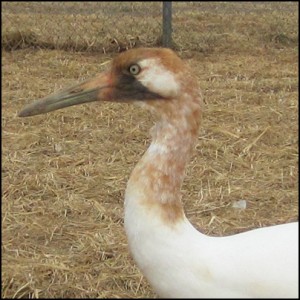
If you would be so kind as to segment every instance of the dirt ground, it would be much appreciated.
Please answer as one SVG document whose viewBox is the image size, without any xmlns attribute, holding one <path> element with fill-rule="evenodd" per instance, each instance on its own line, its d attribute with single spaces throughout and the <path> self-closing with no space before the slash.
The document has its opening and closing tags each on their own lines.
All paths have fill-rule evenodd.
<svg viewBox="0 0 300 300">
<path fill-rule="evenodd" d="M 18 118 L 17 114 L 23 106 L 60 88 L 93 76 L 107 67 L 107 63 L 116 53 L 72 51 L 31 47 L 12 51 L 2 50 L 2 267 L 2 298 L 87 298 L 156 297 L 145 279 L 135 265 L 129 253 L 123 223 L 123 206 L 124 192 L 130 173 L 150 143 L 149 130 L 154 123 L 155 118 L 135 105 L 123 104 L 88 104 L 29 118 Z M 280 15 L 280 32 L 270 25 L 264 35 L 254 27 L 247 27 L 250 21 L 216 12 L 220 23 L 240 22 L 240 37 L 248 36 L 248 44 L 233 34 L 226 38 L 226 46 L 211 33 L 209 40 L 206 33 L 200 34 L 204 45 L 199 51 L 189 46 L 189 39 L 177 38 L 178 52 L 192 68 L 200 83 L 205 103 L 203 120 L 195 150 L 187 169 L 187 174 L 182 191 L 186 214 L 193 225 L 208 235 L 223 236 L 255 228 L 298 220 L 298 41 L 292 31 L 298 28 L 295 12 L 263 12 L 264 25 Z M 193 15 L 195 21 L 212 25 L 213 16 Z M 246 209 L 235 207 L 239 200 L 246 200 Z M 222 26 L 213 28 L 216 35 Z M 253 13 L 253 23 L 259 15 Z"/>
</svg>

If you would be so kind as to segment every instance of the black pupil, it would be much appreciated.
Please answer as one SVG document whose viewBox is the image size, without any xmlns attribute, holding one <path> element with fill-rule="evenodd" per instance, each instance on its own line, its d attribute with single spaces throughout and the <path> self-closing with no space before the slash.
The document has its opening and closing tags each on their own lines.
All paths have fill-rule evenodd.
<svg viewBox="0 0 300 300">
<path fill-rule="evenodd" d="M 130 70 L 131 68 L 131 73 L 135 73 L 133 74 L 137 73 L 138 69 L 137 66 L 131 66 Z"/>
</svg>

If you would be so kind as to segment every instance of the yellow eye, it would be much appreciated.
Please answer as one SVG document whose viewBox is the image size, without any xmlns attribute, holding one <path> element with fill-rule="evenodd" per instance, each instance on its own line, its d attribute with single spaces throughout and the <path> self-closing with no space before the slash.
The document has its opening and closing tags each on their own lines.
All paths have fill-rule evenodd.
<svg viewBox="0 0 300 300">
<path fill-rule="evenodd" d="M 133 75 L 138 75 L 140 73 L 141 69 L 139 65 L 135 64 L 131 65 L 129 68 L 129 72 Z"/>
</svg>

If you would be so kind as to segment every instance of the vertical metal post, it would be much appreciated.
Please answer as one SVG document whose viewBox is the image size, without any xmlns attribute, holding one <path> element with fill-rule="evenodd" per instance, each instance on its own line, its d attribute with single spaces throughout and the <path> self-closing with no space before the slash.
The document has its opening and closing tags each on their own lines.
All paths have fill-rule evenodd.
<svg viewBox="0 0 300 300">
<path fill-rule="evenodd" d="M 163 30 L 162 43 L 164 47 L 166 47 L 171 48 L 172 44 L 172 2 L 170 1 L 164 1 L 163 4 Z"/>
</svg>

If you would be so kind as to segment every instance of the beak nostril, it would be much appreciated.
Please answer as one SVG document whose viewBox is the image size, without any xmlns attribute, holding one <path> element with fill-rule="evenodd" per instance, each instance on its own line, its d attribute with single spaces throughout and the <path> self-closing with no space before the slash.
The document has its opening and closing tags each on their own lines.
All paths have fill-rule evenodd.
<svg viewBox="0 0 300 300">
<path fill-rule="evenodd" d="M 69 92 L 71 93 L 69 94 L 74 94 L 82 92 L 83 90 L 83 89 L 79 87 L 77 89 L 75 88 Z"/>
</svg>

